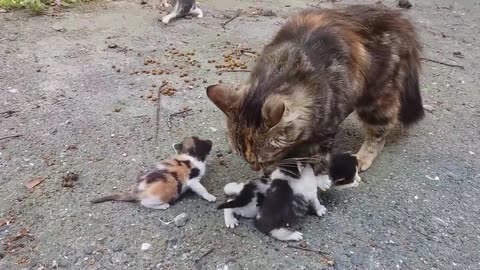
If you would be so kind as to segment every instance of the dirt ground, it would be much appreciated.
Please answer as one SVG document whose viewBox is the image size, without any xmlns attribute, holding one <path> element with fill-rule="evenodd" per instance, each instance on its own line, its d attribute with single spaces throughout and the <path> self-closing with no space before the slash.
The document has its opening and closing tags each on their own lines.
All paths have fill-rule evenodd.
<svg viewBox="0 0 480 270">
<path fill-rule="evenodd" d="M 340 191 L 331 190 L 321 195 L 329 211 L 325 217 L 308 217 L 302 228 L 306 242 L 292 245 L 310 249 L 305 251 L 273 240 L 255 230 L 250 220 L 241 220 L 241 225 L 233 230 L 225 229 L 222 212 L 216 210 L 215 205 L 190 194 L 166 211 L 145 209 L 136 204 L 122 203 L 89 204 L 89 200 L 105 193 L 129 188 L 142 168 L 172 153 L 171 145 L 184 136 L 197 135 L 214 140 L 214 150 L 209 160 L 208 174 L 203 181 L 206 187 L 223 202 L 222 187 L 230 181 L 242 181 L 254 175 L 242 160 L 230 152 L 225 140 L 223 115 L 206 99 L 205 86 L 221 81 L 234 84 L 244 80 L 248 72 L 224 72 L 218 75 L 216 65 L 223 63 L 223 54 L 236 53 L 234 59 L 251 67 L 255 54 L 271 37 L 289 15 L 304 8 L 333 6 L 329 1 L 301 1 L 207 0 L 200 3 L 206 17 L 178 20 L 165 27 L 157 20 L 160 16 L 153 0 L 143 4 L 132 1 L 97 2 L 66 10 L 54 16 L 33 17 L 26 12 L 0 13 L 0 269 L 393 269 L 480 269 L 480 137 L 479 44 L 480 6 L 478 1 L 457 1 L 435 0 L 413 1 L 414 7 L 404 12 L 417 24 L 425 49 L 425 58 L 462 66 L 454 67 L 425 60 L 422 88 L 427 115 L 424 121 L 408 130 L 400 130 L 391 136 L 385 150 L 370 170 L 361 175 L 365 181 L 358 188 Z M 353 117 L 346 121 L 338 138 L 338 147 L 355 152 L 361 144 L 361 130 Z M 156 91 L 165 79 L 172 89 L 161 95 L 161 113 L 159 140 L 155 140 Z M 184 227 L 163 224 L 184 211 L 190 218 Z M 78 174 L 78 180 L 67 181 L 63 178 L 69 171 Z M 236 15 L 239 8 L 242 13 L 222 28 L 222 23 Z M 335 5 L 375 1 L 342 1 Z M 395 7 L 396 1 L 382 1 L 386 6 Z M 143 243 L 150 243 L 150 249 L 142 250 Z"/>
</svg>

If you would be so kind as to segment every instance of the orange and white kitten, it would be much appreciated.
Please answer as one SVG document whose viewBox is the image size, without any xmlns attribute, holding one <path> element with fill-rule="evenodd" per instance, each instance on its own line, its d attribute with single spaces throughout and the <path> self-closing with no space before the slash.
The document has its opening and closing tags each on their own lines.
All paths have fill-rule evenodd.
<svg viewBox="0 0 480 270">
<path fill-rule="evenodd" d="M 133 191 L 112 194 L 93 200 L 92 203 L 99 203 L 107 201 L 140 201 L 141 205 L 148 208 L 165 210 L 185 192 L 191 190 L 209 202 L 216 202 L 216 197 L 209 193 L 206 189 L 200 182 L 206 170 L 206 159 L 212 148 L 212 140 L 201 140 L 197 137 L 184 138 L 183 142 L 173 145 L 178 153 L 159 163 L 154 167 L 141 174 L 138 178 L 136 186 Z"/>
</svg>

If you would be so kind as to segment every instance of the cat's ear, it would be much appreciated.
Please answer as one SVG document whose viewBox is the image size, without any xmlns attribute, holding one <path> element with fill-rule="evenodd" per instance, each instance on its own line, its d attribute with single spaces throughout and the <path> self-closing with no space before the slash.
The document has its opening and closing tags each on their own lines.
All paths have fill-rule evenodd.
<svg viewBox="0 0 480 270">
<path fill-rule="evenodd" d="M 266 126 L 271 129 L 275 127 L 275 134 L 284 138 L 288 141 L 292 142 L 298 139 L 303 132 L 307 123 L 304 119 L 308 119 L 305 114 L 305 112 L 300 109 L 296 109 L 294 105 L 289 102 L 285 96 L 277 95 L 269 96 L 262 107 L 262 113 Z"/>
<path fill-rule="evenodd" d="M 277 95 L 274 95 L 267 98 L 262 108 L 262 115 L 264 119 L 265 123 L 265 125 L 269 128 L 271 128 L 277 125 L 281 121 L 284 116 L 286 109 L 286 102 L 285 97 Z"/>
<path fill-rule="evenodd" d="M 220 84 L 208 86 L 206 91 L 209 99 L 223 112 L 229 117 L 231 110 L 234 109 L 237 104 L 243 93 L 243 90 L 236 89 Z"/>
<path fill-rule="evenodd" d="M 182 143 L 175 143 L 177 144 L 173 144 L 173 148 L 174 148 L 177 154 L 180 154 L 182 149 Z"/>
</svg>

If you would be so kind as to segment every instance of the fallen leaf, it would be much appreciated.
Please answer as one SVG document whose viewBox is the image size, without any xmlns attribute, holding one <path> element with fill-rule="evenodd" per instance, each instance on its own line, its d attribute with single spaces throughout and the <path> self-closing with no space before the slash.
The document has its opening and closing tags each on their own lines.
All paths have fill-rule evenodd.
<svg viewBox="0 0 480 270">
<path fill-rule="evenodd" d="M 33 188 L 41 183 L 46 179 L 42 177 L 38 177 L 38 178 L 33 179 L 24 184 L 27 189 L 29 189 L 29 190 Z"/>
<path fill-rule="evenodd" d="M 21 258 L 17 260 L 17 264 L 24 264 L 29 262 L 31 260 L 26 256 L 22 256 Z"/>
</svg>

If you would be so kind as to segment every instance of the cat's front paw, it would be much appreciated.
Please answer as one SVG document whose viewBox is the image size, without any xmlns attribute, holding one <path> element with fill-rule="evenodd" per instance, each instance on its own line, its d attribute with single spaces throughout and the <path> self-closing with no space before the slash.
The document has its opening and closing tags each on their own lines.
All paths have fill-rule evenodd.
<svg viewBox="0 0 480 270">
<path fill-rule="evenodd" d="M 319 175 L 317 176 L 316 177 L 317 186 L 321 191 L 325 191 L 327 190 L 331 187 L 332 183 L 328 175 Z"/>
<path fill-rule="evenodd" d="M 239 225 L 239 223 L 238 219 L 232 216 L 228 217 L 226 217 L 225 220 L 225 224 L 227 228 L 231 228 L 232 229 Z"/>
<path fill-rule="evenodd" d="M 216 201 L 216 197 L 210 194 L 206 194 L 208 195 L 205 195 L 204 199 L 208 201 L 209 202 L 214 202 Z"/>
<path fill-rule="evenodd" d="M 326 215 L 327 210 L 325 206 L 321 205 L 320 205 L 318 209 L 316 211 L 316 215 L 320 217 L 324 215 L 325 213 Z"/>
</svg>

